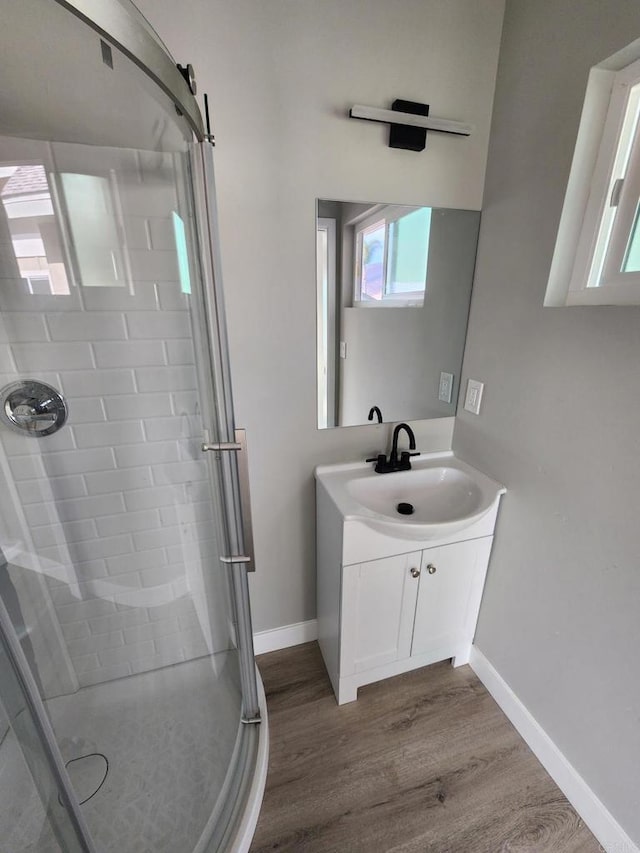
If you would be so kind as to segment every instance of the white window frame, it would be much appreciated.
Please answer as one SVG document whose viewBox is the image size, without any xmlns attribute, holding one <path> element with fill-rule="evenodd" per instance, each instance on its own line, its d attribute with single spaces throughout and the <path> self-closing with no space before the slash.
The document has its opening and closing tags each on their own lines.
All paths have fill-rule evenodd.
<svg viewBox="0 0 640 853">
<path fill-rule="evenodd" d="M 640 105 L 640 39 L 591 70 L 544 304 L 548 306 L 575 305 L 640 304 L 640 272 L 621 272 L 635 221 L 640 195 L 640 122 L 638 116 Z"/>
<path fill-rule="evenodd" d="M 354 229 L 354 278 L 353 307 L 379 308 L 392 307 L 422 307 L 426 296 L 426 275 L 424 287 L 421 291 L 408 292 L 401 296 L 385 296 L 380 300 L 362 300 L 360 290 L 361 275 L 362 241 L 364 233 L 373 227 L 383 222 L 385 226 L 385 247 L 382 272 L 383 288 L 386 287 L 387 276 L 389 224 L 421 208 L 419 206 L 384 205 L 371 215 L 358 222 Z"/>
</svg>

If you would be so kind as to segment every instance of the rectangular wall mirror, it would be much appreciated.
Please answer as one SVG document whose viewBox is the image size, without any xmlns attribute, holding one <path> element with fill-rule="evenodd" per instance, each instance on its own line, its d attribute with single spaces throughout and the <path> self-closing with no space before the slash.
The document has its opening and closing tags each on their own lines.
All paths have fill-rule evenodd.
<svg viewBox="0 0 640 853">
<path fill-rule="evenodd" d="M 318 199 L 317 204 L 317 371 L 319 428 L 367 424 L 372 408 L 377 406 L 385 422 L 445 417 L 455 415 L 475 262 L 480 218 L 480 211 Z M 377 412 L 371 415 L 374 422 L 378 420 Z"/>
</svg>

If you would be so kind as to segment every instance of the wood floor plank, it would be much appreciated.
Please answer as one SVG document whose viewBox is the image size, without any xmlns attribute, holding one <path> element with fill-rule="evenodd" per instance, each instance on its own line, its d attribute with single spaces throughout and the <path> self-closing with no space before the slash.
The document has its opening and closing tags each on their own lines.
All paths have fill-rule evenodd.
<svg viewBox="0 0 640 853">
<path fill-rule="evenodd" d="M 337 707 L 316 642 L 264 655 L 258 659 L 268 701 L 271 747 L 266 792 L 251 853 L 526 853 L 597 853 L 601 847 L 468 666 L 453 669 L 448 661 L 361 688 L 357 702 Z"/>
</svg>

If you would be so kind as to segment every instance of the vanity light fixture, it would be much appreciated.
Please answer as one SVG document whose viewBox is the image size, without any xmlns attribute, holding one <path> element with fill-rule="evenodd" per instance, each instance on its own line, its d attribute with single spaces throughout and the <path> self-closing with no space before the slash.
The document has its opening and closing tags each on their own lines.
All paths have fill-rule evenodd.
<svg viewBox="0 0 640 853">
<path fill-rule="evenodd" d="M 429 105 L 421 103 L 395 99 L 390 110 L 360 105 L 355 105 L 349 109 L 349 117 L 381 123 L 388 123 L 390 127 L 389 147 L 418 151 L 424 150 L 426 143 L 426 134 L 428 130 L 464 136 L 468 136 L 475 130 L 472 124 L 429 116 Z"/>
</svg>

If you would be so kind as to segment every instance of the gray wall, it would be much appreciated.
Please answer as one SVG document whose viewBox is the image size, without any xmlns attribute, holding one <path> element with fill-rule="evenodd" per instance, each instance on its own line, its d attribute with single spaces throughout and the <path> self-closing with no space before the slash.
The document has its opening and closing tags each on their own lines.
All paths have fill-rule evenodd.
<svg viewBox="0 0 640 853">
<path fill-rule="evenodd" d="M 640 472 L 638 425 L 640 421 L 640 308 L 543 308 L 543 301 L 589 68 L 625 45 L 640 33 L 640 5 L 632 0 L 604 3 L 597 0 L 519 0 L 507 3 L 478 257 L 463 378 L 477 378 L 487 383 L 480 417 L 459 410 L 453 448 L 466 459 L 506 484 L 508 492 L 503 505 L 475 643 L 630 835 L 640 842 L 640 746 L 638 654 L 640 639 L 640 525 L 638 519 Z"/>
<path fill-rule="evenodd" d="M 389 203 L 480 209 L 504 0 L 349 0 L 234 0 L 140 0 L 139 5 L 181 63 L 193 62 L 201 91 L 209 91 L 216 142 L 217 184 L 233 375 L 238 423 L 248 429 L 258 571 L 251 584 L 254 622 L 258 631 L 315 617 L 315 510 L 313 470 L 318 463 L 354 459 L 387 443 L 388 426 L 317 431 L 316 422 L 315 335 L 315 199 L 383 199 Z M 397 97 L 430 102 L 432 114 L 472 122 L 477 130 L 467 139 L 431 134 L 423 153 L 388 149 L 386 126 L 346 119 L 348 107 L 356 103 L 387 106 Z M 436 446 L 445 436 L 442 419 L 429 422 L 422 434 L 422 448 Z"/>
<path fill-rule="evenodd" d="M 459 384 L 475 261 L 480 214 L 474 211 L 454 210 L 433 210 L 431 223 L 426 293 L 423 306 L 408 308 L 343 308 L 341 338 L 347 342 L 347 359 L 341 359 L 340 423 L 348 425 L 364 423 L 371 405 L 379 405 L 386 421 L 446 417 L 455 414 L 455 402 Z M 440 371 L 454 374 L 454 386 L 451 404 L 438 400 Z M 350 274 L 350 291 L 354 277 Z"/>
</svg>

